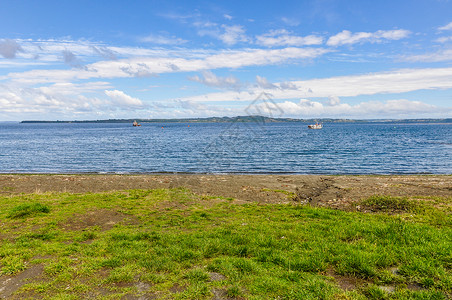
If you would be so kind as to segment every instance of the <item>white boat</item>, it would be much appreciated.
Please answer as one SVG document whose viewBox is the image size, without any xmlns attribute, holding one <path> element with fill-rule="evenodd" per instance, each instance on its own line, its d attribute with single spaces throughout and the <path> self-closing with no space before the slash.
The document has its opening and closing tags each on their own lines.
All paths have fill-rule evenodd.
<svg viewBox="0 0 452 300">
<path fill-rule="evenodd" d="M 134 128 L 135 127 L 140 126 L 142 125 L 140 124 L 135 120 L 133 123 Z"/>
<path fill-rule="evenodd" d="M 317 124 L 308 125 L 308 128 L 311 129 L 322 129 L 323 125 L 319 123 L 315 123 Z"/>
</svg>

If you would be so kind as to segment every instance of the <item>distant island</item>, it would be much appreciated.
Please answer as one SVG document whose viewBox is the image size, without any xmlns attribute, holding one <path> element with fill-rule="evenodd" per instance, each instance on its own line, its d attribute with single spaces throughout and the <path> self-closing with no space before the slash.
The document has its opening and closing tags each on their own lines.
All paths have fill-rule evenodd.
<svg viewBox="0 0 452 300">
<path fill-rule="evenodd" d="M 313 123 L 317 122 L 322 123 L 354 123 L 365 122 L 386 123 L 390 122 L 395 123 L 452 123 L 452 118 L 438 119 L 361 119 L 338 119 L 326 118 L 306 119 L 284 118 L 276 118 L 261 116 L 237 116 L 235 117 L 218 117 L 196 118 L 164 119 L 117 119 L 95 120 L 75 120 L 69 121 L 59 120 L 55 121 L 35 120 L 25 120 L 20 123 L 132 123 L 135 121 L 139 123 L 223 123 L 246 122 L 274 123 L 279 122 L 292 122 Z"/>
</svg>

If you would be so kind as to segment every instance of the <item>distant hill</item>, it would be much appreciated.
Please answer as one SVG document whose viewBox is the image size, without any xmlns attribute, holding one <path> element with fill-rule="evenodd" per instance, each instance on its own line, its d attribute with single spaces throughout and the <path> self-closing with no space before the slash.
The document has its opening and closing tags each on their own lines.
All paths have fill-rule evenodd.
<svg viewBox="0 0 452 300">
<path fill-rule="evenodd" d="M 276 118 L 261 116 L 238 116 L 234 117 L 219 117 L 197 118 L 166 119 L 118 119 L 96 120 L 83 120 L 63 121 L 59 120 L 55 121 L 35 120 L 25 120 L 20 123 L 132 123 L 136 121 L 140 123 L 222 123 L 245 122 L 273 123 L 278 122 L 294 122 L 313 123 L 317 122 L 324 123 L 357 123 L 362 122 L 389 123 L 387 122 L 396 123 L 452 123 L 452 118 L 442 119 L 378 119 L 367 120 L 345 119 L 333 119 L 329 118 L 307 119 L 283 118 Z"/>
</svg>

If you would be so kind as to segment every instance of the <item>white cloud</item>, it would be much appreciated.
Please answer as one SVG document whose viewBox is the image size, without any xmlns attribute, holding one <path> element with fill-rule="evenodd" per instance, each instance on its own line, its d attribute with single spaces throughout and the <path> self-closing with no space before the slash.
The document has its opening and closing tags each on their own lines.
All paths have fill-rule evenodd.
<svg viewBox="0 0 452 300">
<path fill-rule="evenodd" d="M 261 111 L 265 114 L 270 112 L 276 108 L 283 111 L 285 116 L 303 118 L 316 118 L 320 117 L 343 118 L 356 118 L 361 119 L 384 118 L 407 118 L 431 114 L 443 114 L 448 110 L 449 116 L 452 112 L 452 108 L 447 109 L 431 105 L 418 101 L 412 101 L 404 99 L 381 101 L 362 102 L 355 105 L 351 105 L 334 100 L 334 106 L 330 102 L 325 105 L 321 102 L 307 99 L 302 99 L 297 102 L 286 101 L 279 103 L 262 103 L 257 105 L 256 110 Z"/>
<path fill-rule="evenodd" d="M 231 15 L 225 14 L 224 13 L 223 17 L 228 20 L 232 20 L 233 18 Z"/>
<path fill-rule="evenodd" d="M 298 90 L 299 88 L 293 83 L 289 81 L 285 82 L 283 82 L 279 83 L 279 85 L 280 89 L 285 90 Z"/>
<path fill-rule="evenodd" d="M 118 59 L 117 54 L 113 51 L 109 49 L 106 47 L 100 47 L 92 46 L 92 48 L 96 53 L 100 55 L 105 59 L 111 60 L 115 60 Z"/>
<path fill-rule="evenodd" d="M 185 43 L 188 41 L 181 38 L 179 38 L 172 36 L 168 36 L 151 34 L 147 36 L 140 39 L 141 42 L 145 42 L 150 43 L 165 45 L 180 45 Z"/>
<path fill-rule="evenodd" d="M 208 22 L 201 22 L 197 21 L 193 25 L 198 28 L 197 34 L 201 36 L 209 36 L 213 38 L 217 39 L 221 41 L 225 44 L 229 46 L 235 45 L 240 42 L 249 42 L 250 38 L 246 35 L 245 30 L 242 25 L 226 25 L 224 24 L 220 25 L 216 23 Z"/>
<path fill-rule="evenodd" d="M 452 30 L 452 22 L 451 22 L 446 25 L 438 28 L 438 30 L 444 31 L 445 30 Z"/>
<path fill-rule="evenodd" d="M 30 84 L 65 82 L 76 80 L 84 80 L 94 78 L 127 78 L 134 77 L 153 76 L 164 73 L 185 72 L 208 70 L 220 68 L 237 68 L 248 66 L 270 65 L 284 63 L 293 60 L 300 60 L 316 58 L 328 52 L 328 50 L 319 48 L 284 48 L 271 50 L 257 49 L 248 49 L 233 51 L 234 50 L 223 51 L 213 55 L 209 53 L 199 58 L 188 59 L 184 58 L 150 57 L 126 59 L 111 61 L 101 61 L 91 64 L 86 65 L 83 69 L 59 70 L 43 70 L 37 69 L 29 71 L 16 73 L 11 73 L 1 79 Z"/>
<path fill-rule="evenodd" d="M 82 67 L 82 62 L 75 54 L 68 50 L 63 50 L 62 53 L 64 62 L 68 65 L 79 68 Z"/>
<path fill-rule="evenodd" d="M 14 40 L 8 39 L 2 39 L 4 40 L 0 40 L 0 55 L 4 57 L 4 58 L 11 59 L 15 58 L 17 53 L 19 52 L 23 52 L 23 50 L 21 46 Z"/>
<path fill-rule="evenodd" d="M 319 45 L 323 43 L 323 37 L 312 35 L 307 36 L 303 37 L 294 35 L 286 30 L 282 29 L 283 30 L 273 30 L 267 33 L 262 35 L 256 36 L 256 43 L 260 45 L 271 47 L 280 46 L 294 46 L 315 45 Z"/>
<path fill-rule="evenodd" d="M 239 42 L 246 42 L 250 39 L 246 36 L 245 31 L 242 26 L 238 25 L 233 25 L 231 26 L 225 25 L 220 26 L 224 29 L 224 32 L 217 37 L 224 43 L 230 46 L 235 44 Z"/>
<path fill-rule="evenodd" d="M 407 30 L 398 29 L 400 30 L 386 30 L 388 31 L 380 30 L 373 33 L 365 32 L 361 32 L 353 33 L 347 30 L 343 30 L 343 31 L 335 35 L 330 37 L 327 42 L 327 45 L 332 46 L 349 45 L 357 43 L 368 42 L 380 42 L 383 40 L 398 40 L 407 37 L 411 32 Z"/>
<path fill-rule="evenodd" d="M 256 82 L 258 87 L 262 89 L 275 89 L 279 87 L 270 82 L 264 77 L 258 76 L 257 74 L 256 78 Z"/>
<path fill-rule="evenodd" d="M 282 84 L 273 83 L 281 88 L 278 89 L 271 89 L 269 91 L 274 99 L 296 99 L 302 97 L 352 97 L 362 95 L 389 94 L 390 93 L 401 93 L 419 90 L 434 89 L 445 89 L 452 88 L 452 68 L 430 68 L 426 69 L 403 69 L 391 72 L 384 72 L 359 75 L 331 77 L 332 78 L 314 79 L 303 81 L 291 81 L 291 89 L 282 89 Z M 213 93 L 204 95 L 187 97 L 187 100 L 198 101 L 223 101 L 227 100 L 242 101 L 253 101 L 257 94 L 263 91 L 261 88 L 253 88 L 246 91 L 236 92 Z"/>
<path fill-rule="evenodd" d="M 239 79 L 233 76 L 223 77 L 216 76 L 215 74 L 210 71 L 203 71 L 202 73 L 203 77 L 200 77 L 196 75 L 188 78 L 190 80 L 201 83 L 208 86 L 224 89 L 229 89 L 236 90 L 240 89 L 242 85 Z"/>
<path fill-rule="evenodd" d="M 143 102 L 139 99 L 138 98 L 134 98 L 126 94 L 122 91 L 116 90 L 105 90 L 105 94 L 113 101 L 113 104 L 115 104 L 121 107 L 141 107 L 143 106 Z"/>
<path fill-rule="evenodd" d="M 452 36 L 447 36 L 449 37 L 441 37 L 437 39 L 436 38 L 436 42 L 443 43 L 451 42 L 452 40 Z"/>
<path fill-rule="evenodd" d="M 335 106 L 340 105 L 340 101 L 339 97 L 335 96 L 330 96 L 329 99 L 328 105 L 333 106 Z"/>
<path fill-rule="evenodd" d="M 443 49 L 439 51 L 434 53 L 429 53 L 425 54 L 408 56 L 402 57 L 402 60 L 410 62 L 434 62 L 451 61 L 452 59 L 452 49 Z"/>
<path fill-rule="evenodd" d="M 8 86 L 4 85 L 0 85 L 0 111 L 13 114 L 36 114 L 37 118 L 41 114 L 52 114 L 58 117 L 73 115 L 83 112 L 108 111 L 110 106 L 109 102 L 92 95 L 103 89 L 111 87 L 109 83 L 103 82 L 93 82 L 82 84 L 60 83 L 45 87 L 33 88 L 25 88 L 12 85 Z"/>
<path fill-rule="evenodd" d="M 22 64 L 28 64 L 32 65 L 37 62 L 50 64 L 60 62 L 63 51 L 68 51 L 73 54 L 76 58 L 87 62 L 91 62 L 99 60 L 99 56 L 104 59 L 111 60 L 139 57 L 183 57 L 187 58 L 194 57 L 203 57 L 211 51 L 204 49 L 188 49 L 178 48 L 166 49 L 159 47 L 152 48 L 132 47 L 124 47 L 108 46 L 102 43 L 82 40 L 72 41 L 74 40 L 39 40 L 23 39 L 16 41 L 20 44 L 22 51 L 17 51 L 16 54 L 17 59 L 22 59 Z"/>
</svg>

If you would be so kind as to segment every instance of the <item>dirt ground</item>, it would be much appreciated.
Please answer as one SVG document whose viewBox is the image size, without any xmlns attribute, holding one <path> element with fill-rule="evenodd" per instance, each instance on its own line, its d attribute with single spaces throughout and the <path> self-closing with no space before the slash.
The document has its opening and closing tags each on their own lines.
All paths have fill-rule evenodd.
<svg viewBox="0 0 452 300">
<path fill-rule="evenodd" d="M 380 195 L 429 197 L 433 196 L 452 197 L 452 175 L 397 175 L 385 176 L 365 175 L 361 176 L 287 175 L 182 175 L 178 174 L 152 175 L 6 175 L 0 175 L 0 195 L 7 195 L 23 193 L 46 192 L 64 192 L 77 193 L 110 191 L 114 190 L 135 189 L 174 188 L 185 187 L 197 194 L 228 197 L 243 201 L 254 201 L 268 203 L 276 203 L 292 201 L 309 202 L 314 205 L 342 208 L 353 202 L 376 194 Z"/>
</svg>

